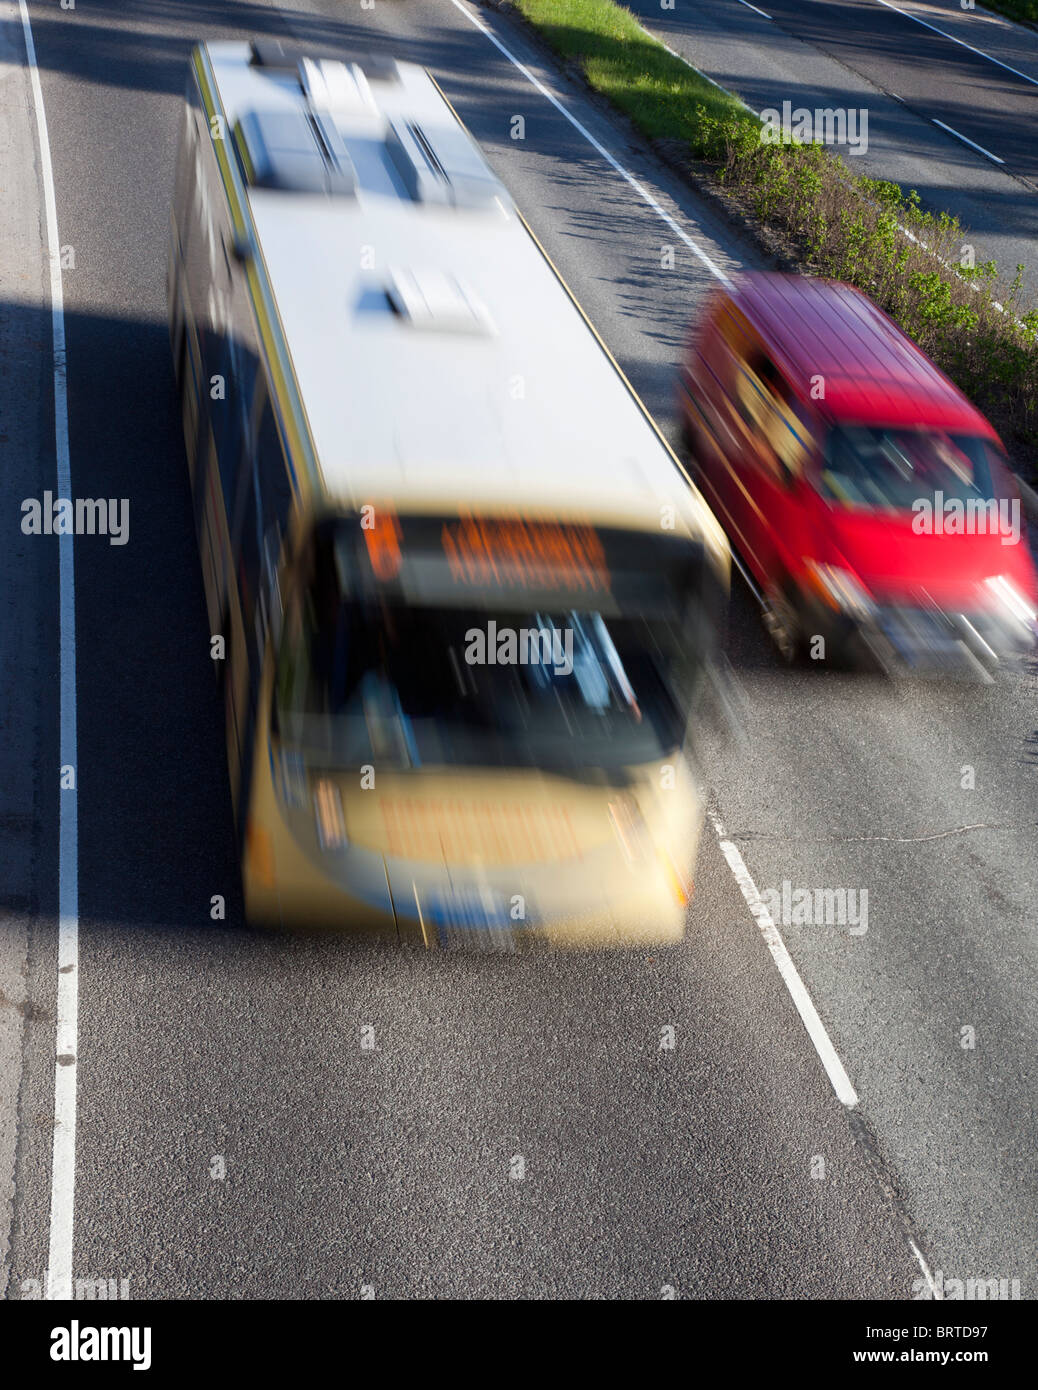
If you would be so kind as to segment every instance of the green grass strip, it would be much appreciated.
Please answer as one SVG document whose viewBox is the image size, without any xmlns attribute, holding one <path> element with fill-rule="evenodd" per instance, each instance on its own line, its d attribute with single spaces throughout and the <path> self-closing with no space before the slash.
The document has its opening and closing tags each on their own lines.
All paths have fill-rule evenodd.
<svg viewBox="0 0 1038 1390">
<path fill-rule="evenodd" d="M 710 120 L 744 122 L 756 127 L 756 118 L 731 94 L 719 88 L 670 53 L 664 45 L 647 33 L 631 12 L 609 0 L 516 0 L 516 8 L 539 30 L 558 53 L 577 62 L 591 86 L 614 102 L 648 137 L 685 139 L 698 157 L 706 156 L 701 108 Z"/>
</svg>

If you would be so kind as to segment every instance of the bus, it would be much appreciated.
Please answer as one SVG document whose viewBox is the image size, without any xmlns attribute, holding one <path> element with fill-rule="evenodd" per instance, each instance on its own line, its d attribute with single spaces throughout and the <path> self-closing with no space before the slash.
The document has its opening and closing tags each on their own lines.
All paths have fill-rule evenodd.
<svg viewBox="0 0 1038 1390">
<path fill-rule="evenodd" d="M 224 684 L 228 761 L 247 919 L 260 924 L 352 930 L 429 947 L 670 943 L 682 937 L 704 807 L 695 718 L 708 690 L 727 602 L 730 556 L 723 532 L 432 76 L 419 66 L 379 55 L 326 56 L 258 40 L 198 45 L 191 58 L 175 181 L 168 283 L 171 333 L 214 659 Z"/>
</svg>

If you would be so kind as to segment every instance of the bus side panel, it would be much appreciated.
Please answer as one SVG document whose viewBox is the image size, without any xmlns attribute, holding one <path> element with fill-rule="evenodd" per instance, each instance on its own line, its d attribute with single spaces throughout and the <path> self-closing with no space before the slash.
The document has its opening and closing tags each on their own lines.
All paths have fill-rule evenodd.
<svg viewBox="0 0 1038 1390">
<path fill-rule="evenodd" d="M 184 401 L 185 439 L 189 460 L 198 541 L 211 633 L 222 635 L 225 645 L 223 666 L 229 777 L 235 810 L 249 743 L 249 648 L 238 589 L 236 504 L 243 493 L 243 475 L 248 475 L 249 439 L 257 371 L 257 341 L 243 268 L 230 252 L 232 232 L 227 201 L 206 116 L 192 74 L 178 170 L 172 252 L 176 266 L 171 285 L 172 338 L 183 337 L 181 388 Z"/>
</svg>

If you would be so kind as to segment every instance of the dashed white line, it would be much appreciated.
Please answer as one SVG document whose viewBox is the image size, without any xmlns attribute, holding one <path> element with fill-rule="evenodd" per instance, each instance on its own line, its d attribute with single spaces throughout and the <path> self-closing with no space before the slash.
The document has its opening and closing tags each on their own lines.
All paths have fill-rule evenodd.
<svg viewBox="0 0 1038 1390">
<path fill-rule="evenodd" d="M 693 240 L 658 202 L 548 89 L 477 17 L 472 14 L 460 0 L 450 0 L 454 7 L 496 47 L 502 54 L 592 146 L 638 195 L 721 283 L 731 285 L 731 279 Z"/>
<path fill-rule="evenodd" d="M 984 155 L 997 164 L 1002 165 L 1005 161 L 943 122 L 935 118 L 931 118 L 933 123 Z"/>
<path fill-rule="evenodd" d="M 59 923 L 51 1201 L 47 1298 L 71 1299 L 74 1219 L 78 1013 L 78 848 L 77 789 L 59 790 L 58 899 Z M 18 0 L 38 132 L 50 270 L 56 468 L 58 496 L 71 497 L 65 326 L 55 191 L 44 102 L 26 0 Z M 77 770 L 75 611 L 73 535 L 63 533 L 59 538 L 59 763 Z"/>
<path fill-rule="evenodd" d="M 898 7 L 889 0 L 876 0 L 879 4 L 927 28 L 958 45 L 1034 85 L 1038 85 L 1038 80 L 1016 69 L 987 53 L 961 40 L 914 14 Z"/>
<path fill-rule="evenodd" d="M 754 5 L 750 3 L 750 0 L 738 0 L 738 2 L 742 4 L 770 22 L 772 17 Z"/>
<path fill-rule="evenodd" d="M 708 74 L 699 69 L 684 56 L 661 40 L 657 40 L 668 53 L 713 86 L 727 97 L 734 99 L 746 110 L 760 119 L 760 113 L 756 111 L 741 97 L 724 87 Z"/>
<path fill-rule="evenodd" d="M 764 903 L 738 848 L 727 836 L 720 818 L 711 810 L 708 815 L 719 841 L 720 848 L 754 918 L 826 1072 L 837 1098 L 848 1108 L 858 1105 L 858 1097 L 843 1065 L 770 913 Z"/>
<path fill-rule="evenodd" d="M 910 1237 L 908 1243 L 921 1269 L 927 1285 L 934 1300 L 943 1300 L 943 1292 L 936 1284 L 925 1259 L 915 1242 Z"/>
</svg>

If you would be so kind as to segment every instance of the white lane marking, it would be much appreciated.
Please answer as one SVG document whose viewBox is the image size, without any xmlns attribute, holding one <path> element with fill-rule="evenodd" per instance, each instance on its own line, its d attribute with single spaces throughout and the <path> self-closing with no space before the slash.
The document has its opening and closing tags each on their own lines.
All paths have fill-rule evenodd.
<svg viewBox="0 0 1038 1390">
<path fill-rule="evenodd" d="M 909 1238 L 909 1245 L 922 1271 L 933 1300 L 943 1300 L 943 1292 L 937 1287 L 924 1257 L 913 1240 Z"/>
<path fill-rule="evenodd" d="M 847 1107 L 857 1106 L 858 1097 L 832 1042 L 775 924 L 761 897 L 737 846 L 728 839 L 720 818 L 712 811 L 707 812 L 718 838 L 721 850 L 753 916 L 820 1059 L 838 1099 Z"/>
<path fill-rule="evenodd" d="M 761 10 L 747 0 L 739 0 L 739 3 L 752 10 L 770 22 L 772 17 Z"/>
<path fill-rule="evenodd" d="M 78 847 L 77 790 L 59 791 L 58 900 L 59 913 L 54 1123 L 47 1298 L 67 1300 L 72 1297 L 78 1014 Z M 64 306 L 54 182 L 43 96 L 26 0 L 18 0 L 38 129 L 50 269 L 57 496 L 71 497 Z M 75 614 L 73 535 L 59 536 L 59 763 L 71 767 L 77 771 Z"/>
<path fill-rule="evenodd" d="M 721 283 L 728 285 L 732 283 L 729 276 L 698 246 L 660 204 L 544 85 L 477 17 L 471 14 L 461 0 L 450 0 L 455 8 L 492 43 L 592 146 L 638 195 Z"/>
<path fill-rule="evenodd" d="M 658 38 L 656 39 L 669 54 L 716 88 L 726 96 L 736 100 L 746 110 L 759 119 L 761 115 L 751 107 L 737 94 L 725 88 L 708 74 L 698 68 L 680 53 Z"/>
<path fill-rule="evenodd" d="M 997 164 L 1002 165 L 1005 161 L 943 122 L 935 118 L 930 118 L 933 123 L 981 153 Z"/>
<path fill-rule="evenodd" d="M 889 0 L 876 0 L 879 4 L 929 29 L 954 43 L 967 49 L 973 53 L 1027 81 L 1033 85 L 1038 85 L 1038 80 L 1016 69 L 987 53 L 950 34 L 916 15 L 900 8 Z"/>
</svg>

